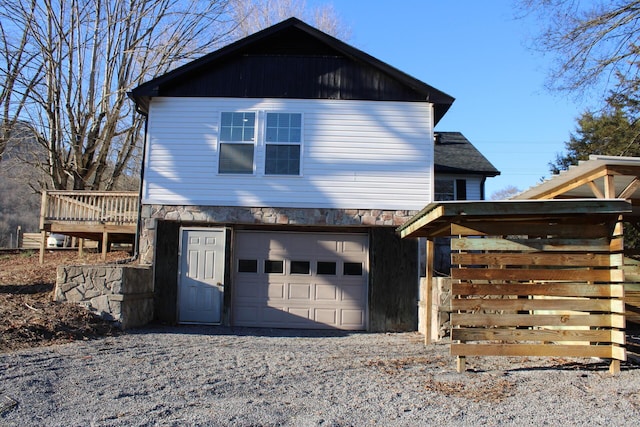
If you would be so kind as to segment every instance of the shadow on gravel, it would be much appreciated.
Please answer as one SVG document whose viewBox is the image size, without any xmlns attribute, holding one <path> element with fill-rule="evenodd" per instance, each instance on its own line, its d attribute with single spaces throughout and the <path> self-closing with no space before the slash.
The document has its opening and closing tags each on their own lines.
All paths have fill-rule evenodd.
<svg viewBox="0 0 640 427">
<path fill-rule="evenodd" d="M 279 337 L 300 337 L 319 338 L 344 337 L 356 334 L 366 334 L 366 332 L 337 330 L 318 330 L 296 329 L 253 328 L 245 327 L 234 327 L 210 325 L 177 325 L 173 326 L 165 325 L 149 325 L 142 328 L 128 330 L 127 334 L 140 334 L 157 333 L 195 335 L 205 335 L 209 336 L 216 335 L 234 336 Z"/>
<path fill-rule="evenodd" d="M 544 371 L 579 371 L 596 372 L 600 371 L 607 372 L 609 369 L 609 362 L 605 360 L 597 360 L 599 361 L 587 362 L 568 362 L 545 366 L 521 367 L 505 370 L 505 372 Z M 640 369 L 639 365 L 626 362 L 621 362 L 621 371 L 634 371 Z"/>
</svg>

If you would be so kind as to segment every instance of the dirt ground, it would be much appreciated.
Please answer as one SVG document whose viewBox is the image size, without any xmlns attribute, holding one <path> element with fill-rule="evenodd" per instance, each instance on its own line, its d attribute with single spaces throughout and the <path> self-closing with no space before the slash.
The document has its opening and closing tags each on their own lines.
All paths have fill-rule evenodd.
<svg viewBox="0 0 640 427">
<path fill-rule="evenodd" d="M 97 337 L 117 334 L 118 330 L 110 324 L 79 306 L 74 304 L 54 302 L 52 298 L 56 279 L 57 265 L 99 264 L 103 262 L 99 253 L 85 253 L 81 258 L 76 250 L 55 250 L 46 252 L 44 265 L 39 263 L 39 255 L 37 251 L 6 254 L 0 254 L 0 352 L 30 347 L 64 343 L 79 340 L 87 340 Z M 112 252 L 107 254 L 107 262 L 129 258 L 128 252 Z"/>
</svg>

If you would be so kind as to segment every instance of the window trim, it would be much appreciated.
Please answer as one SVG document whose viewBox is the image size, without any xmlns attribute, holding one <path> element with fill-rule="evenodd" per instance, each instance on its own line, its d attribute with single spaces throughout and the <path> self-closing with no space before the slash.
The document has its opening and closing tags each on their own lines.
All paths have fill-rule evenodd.
<svg viewBox="0 0 640 427">
<path fill-rule="evenodd" d="M 263 147 L 263 164 L 262 175 L 270 177 L 285 178 L 298 178 L 303 176 L 304 141 L 305 123 L 305 117 L 304 113 L 300 111 L 282 110 L 264 110 L 263 121 L 261 128 L 262 132 L 261 142 Z M 267 173 L 267 145 L 282 145 L 299 146 L 299 153 L 298 174 L 285 174 Z M 269 114 L 279 114 L 300 115 L 300 142 L 280 141 L 267 141 L 267 118 Z"/>
<path fill-rule="evenodd" d="M 240 177 L 253 176 L 257 175 L 257 158 L 259 134 L 260 118 L 259 111 L 249 109 L 245 110 L 227 109 L 223 109 L 219 111 L 218 118 L 217 145 L 217 175 L 228 176 L 236 176 Z M 221 136 L 222 132 L 222 115 L 228 113 L 252 113 L 254 116 L 253 136 L 251 141 L 246 141 L 222 140 Z M 236 145 L 252 145 L 253 149 L 252 168 L 251 172 L 221 172 L 220 166 L 222 146 L 223 144 Z"/>
</svg>

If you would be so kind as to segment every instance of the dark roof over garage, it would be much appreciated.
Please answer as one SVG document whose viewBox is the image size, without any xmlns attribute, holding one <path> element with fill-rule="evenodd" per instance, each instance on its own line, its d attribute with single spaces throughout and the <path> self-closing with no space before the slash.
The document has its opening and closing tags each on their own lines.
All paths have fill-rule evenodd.
<svg viewBox="0 0 640 427">
<path fill-rule="evenodd" d="M 143 84 L 132 90 L 129 95 L 135 102 L 139 111 L 147 113 L 151 97 L 162 96 L 324 99 L 337 99 L 430 102 L 434 104 L 435 124 L 441 119 L 454 101 L 453 97 L 295 18 L 291 18 L 231 44 Z"/>
<path fill-rule="evenodd" d="M 435 132 L 435 138 L 434 155 L 435 173 L 470 174 L 480 174 L 490 178 L 501 174 L 476 148 L 461 132 Z"/>
</svg>

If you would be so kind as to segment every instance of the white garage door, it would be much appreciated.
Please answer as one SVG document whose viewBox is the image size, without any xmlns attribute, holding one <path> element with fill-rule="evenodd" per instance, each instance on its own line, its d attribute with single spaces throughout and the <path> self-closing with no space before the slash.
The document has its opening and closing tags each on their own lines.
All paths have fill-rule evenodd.
<svg viewBox="0 0 640 427">
<path fill-rule="evenodd" d="M 255 232 L 237 232 L 234 262 L 233 324 L 239 326 L 255 326 L 262 327 L 366 330 L 367 308 L 368 236 L 359 234 L 293 233 Z"/>
</svg>

